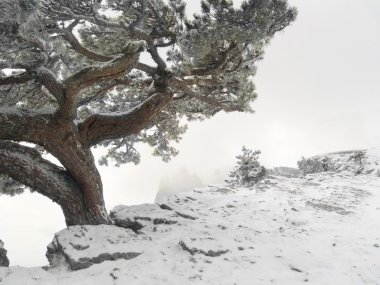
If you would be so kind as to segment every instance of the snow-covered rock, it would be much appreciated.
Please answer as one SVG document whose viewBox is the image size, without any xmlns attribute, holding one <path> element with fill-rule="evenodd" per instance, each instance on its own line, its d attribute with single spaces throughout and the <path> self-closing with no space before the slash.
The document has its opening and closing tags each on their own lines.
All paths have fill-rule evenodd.
<svg viewBox="0 0 380 285">
<path fill-rule="evenodd" d="M 108 260 L 113 260 L 124 259 L 126 260 L 134 258 L 143 253 L 144 237 L 139 237 L 131 230 L 118 227 L 111 225 L 92 226 L 88 225 L 86 226 L 72 226 L 57 233 L 52 241 L 48 246 L 46 255 L 49 261 L 51 268 L 59 268 L 66 267 L 72 270 L 77 270 L 87 268 L 94 264 L 98 264 Z"/>
<path fill-rule="evenodd" d="M 380 178 L 372 173 L 356 175 L 349 171 L 310 174 L 300 178 L 289 178 L 281 176 L 271 176 L 250 188 L 233 188 L 223 185 L 215 185 L 160 198 L 155 203 L 133 206 L 118 206 L 112 210 L 112 217 L 124 228 L 113 226 L 99 226 L 71 227 L 58 233 L 49 247 L 49 254 L 52 266 L 47 271 L 40 268 L 24 268 L 18 267 L 0 268 L 0 284 L 22 285 L 63 284 L 77 285 L 146 284 L 164 285 L 179 284 L 237 284 L 241 285 L 256 284 L 315 284 L 343 284 L 348 285 L 379 284 L 380 274 Z M 374 168 L 380 160 L 367 152 L 367 160 Z M 134 252 L 132 260 L 122 255 Z M 137 223 L 141 224 L 138 229 L 133 227 Z"/>
<path fill-rule="evenodd" d="M 0 242 L 0 267 L 8 267 L 9 265 L 9 259 L 7 257 L 7 250 L 4 249 L 4 244 L 1 239 Z"/>
<path fill-rule="evenodd" d="M 135 231 L 139 230 L 148 225 L 167 224 L 174 224 L 178 222 L 178 215 L 173 211 L 169 211 L 166 209 L 162 209 L 159 205 L 155 204 L 142 204 L 144 205 L 128 206 L 120 205 L 116 207 L 112 210 L 110 215 L 115 222 L 116 225 L 125 228 L 129 228 Z"/>
</svg>

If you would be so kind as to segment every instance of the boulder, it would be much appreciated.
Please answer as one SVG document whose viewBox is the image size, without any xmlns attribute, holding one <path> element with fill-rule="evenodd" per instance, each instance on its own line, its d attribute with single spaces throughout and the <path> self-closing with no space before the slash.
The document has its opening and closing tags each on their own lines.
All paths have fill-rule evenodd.
<svg viewBox="0 0 380 285">
<path fill-rule="evenodd" d="M 179 220 L 187 217 L 188 215 L 176 211 L 168 205 L 146 204 L 141 204 L 143 205 L 125 206 L 123 205 L 117 206 L 111 211 L 110 216 L 114 221 L 117 226 L 131 229 L 136 232 L 146 226 L 151 225 L 165 224 L 167 225 L 176 224 Z"/>
<path fill-rule="evenodd" d="M 78 270 L 87 268 L 94 264 L 98 264 L 108 260 L 112 260 L 123 259 L 128 260 L 136 257 L 143 253 L 144 246 L 146 246 L 144 240 L 147 237 L 139 236 L 131 230 L 118 227 L 111 225 L 101 225 L 95 226 L 87 225 L 85 226 L 72 226 L 57 233 L 52 241 L 48 246 L 46 255 L 50 264 L 50 268 L 55 268 L 64 267 L 73 270 Z"/>
</svg>

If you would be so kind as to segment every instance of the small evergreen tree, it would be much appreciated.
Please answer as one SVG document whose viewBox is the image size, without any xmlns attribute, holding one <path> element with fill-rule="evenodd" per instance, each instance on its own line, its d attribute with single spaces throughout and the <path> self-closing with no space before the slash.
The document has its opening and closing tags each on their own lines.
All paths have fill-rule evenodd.
<svg viewBox="0 0 380 285">
<path fill-rule="evenodd" d="M 264 178 L 266 174 L 266 169 L 262 166 L 260 164 L 258 160 L 261 151 L 258 150 L 254 151 L 243 146 L 241 155 L 236 156 L 237 160 L 237 164 L 234 169 L 230 172 L 229 177 L 233 179 L 226 181 L 233 186 L 251 186 L 255 184 Z"/>
</svg>

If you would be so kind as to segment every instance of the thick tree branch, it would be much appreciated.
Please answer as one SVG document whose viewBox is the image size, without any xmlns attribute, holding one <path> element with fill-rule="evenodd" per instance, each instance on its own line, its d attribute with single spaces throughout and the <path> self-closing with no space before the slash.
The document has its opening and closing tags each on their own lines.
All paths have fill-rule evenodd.
<svg viewBox="0 0 380 285">
<path fill-rule="evenodd" d="M 43 66 L 42 66 L 37 69 L 36 73 L 38 81 L 45 86 L 56 99 L 60 107 L 64 104 L 65 100 L 65 88 L 60 79 L 56 77 L 54 73 L 50 70 Z"/>
<path fill-rule="evenodd" d="M 78 72 L 74 74 L 65 80 L 64 83 L 67 87 L 70 93 L 77 93 L 81 90 L 92 85 L 100 80 L 110 79 L 118 77 L 128 72 L 133 68 L 134 68 L 139 58 L 139 54 L 142 50 L 144 46 L 144 42 L 134 42 L 125 47 L 124 54 L 116 57 L 112 60 L 101 66 L 91 66 L 84 68 Z"/>
<path fill-rule="evenodd" d="M 172 35 L 172 39 L 171 37 L 170 41 L 166 42 L 164 42 L 156 44 L 155 45 L 156 48 L 160 48 L 169 47 L 175 44 L 176 43 L 176 39 L 174 35 Z"/>
<path fill-rule="evenodd" d="M 33 79 L 33 77 L 31 73 L 29 72 L 23 72 L 23 73 L 15 75 L 4 77 L 0 77 L 0 86 L 2 85 L 21 84 L 25 83 Z"/>
<path fill-rule="evenodd" d="M 157 65 L 159 70 L 164 71 L 165 71 L 167 66 L 166 65 L 165 61 L 162 59 L 157 50 L 157 48 L 154 44 L 153 40 L 149 39 L 147 42 L 148 46 L 148 52 L 151 56 L 154 61 L 155 61 Z"/>
<path fill-rule="evenodd" d="M 124 54 L 120 55 L 100 66 L 92 66 L 86 67 L 66 79 L 63 83 L 66 89 L 64 105 L 60 109 L 59 117 L 71 120 L 76 117 L 77 102 L 78 98 L 78 93 L 82 90 L 95 84 L 101 81 L 113 80 L 114 79 L 119 78 L 127 73 L 132 69 L 133 69 L 138 61 L 139 55 L 144 46 L 144 42 L 133 42 L 126 45 L 124 49 Z"/>
<path fill-rule="evenodd" d="M 164 93 L 156 93 L 128 112 L 119 114 L 97 114 L 93 115 L 80 124 L 78 127 L 80 134 L 82 143 L 86 145 L 91 146 L 108 139 L 114 139 L 138 133 L 150 123 L 154 116 L 158 114 L 172 99 L 172 94 Z"/>
<path fill-rule="evenodd" d="M 6 174 L 22 184 L 60 204 L 64 201 L 78 199 L 80 196 L 80 191 L 74 180 L 71 177 L 65 170 L 46 160 L 34 149 L 9 141 L 0 141 L 0 173 Z"/>
<path fill-rule="evenodd" d="M 80 54 L 85 56 L 90 59 L 101 62 L 105 62 L 113 60 L 114 58 L 113 56 L 109 56 L 100 54 L 87 49 L 81 45 L 77 38 L 74 35 L 69 29 L 64 30 L 63 38 L 70 44 L 74 50 Z"/>
<path fill-rule="evenodd" d="M 64 213 L 67 225 L 82 224 L 88 223 L 85 208 L 81 191 L 76 182 L 67 171 L 44 159 L 36 150 L 13 142 L 5 141 L 0 141 L 0 173 L 6 174 L 20 183 L 45 196 L 60 205 Z"/>
<path fill-rule="evenodd" d="M 69 42 L 73 49 L 80 54 L 92 60 L 98 61 L 101 62 L 107 62 L 112 60 L 115 59 L 115 56 L 110 56 L 97 53 L 90 50 L 81 45 L 77 38 L 75 36 L 70 29 L 66 29 L 64 34 L 63 36 L 66 41 Z M 135 68 L 145 72 L 150 75 L 152 75 L 156 72 L 155 68 L 143 63 L 138 62 L 135 67 Z"/>
</svg>

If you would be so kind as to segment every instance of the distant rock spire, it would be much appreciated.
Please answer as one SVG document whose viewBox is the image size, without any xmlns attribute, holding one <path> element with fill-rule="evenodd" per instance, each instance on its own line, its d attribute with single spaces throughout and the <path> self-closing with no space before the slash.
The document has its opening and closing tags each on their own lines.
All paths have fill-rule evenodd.
<svg viewBox="0 0 380 285">
<path fill-rule="evenodd" d="M 9 258 L 8 260 L 6 253 L 7 255 L 7 250 L 4 249 L 4 244 L 2 240 L 0 240 L 0 267 L 9 267 Z"/>
</svg>

